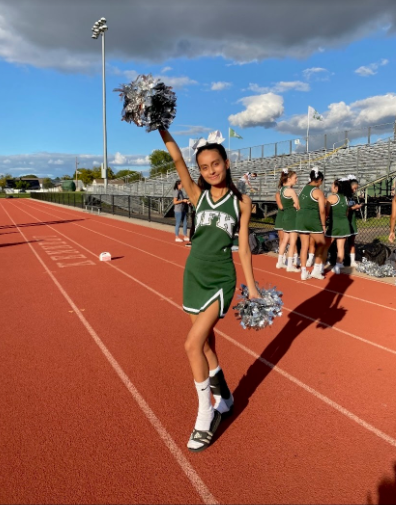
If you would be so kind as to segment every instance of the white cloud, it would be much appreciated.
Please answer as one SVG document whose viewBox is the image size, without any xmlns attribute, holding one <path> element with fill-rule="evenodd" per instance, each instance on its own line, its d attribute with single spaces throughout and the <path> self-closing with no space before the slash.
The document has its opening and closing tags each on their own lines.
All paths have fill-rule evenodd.
<svg viewBox="0 0 396 505">
<path fill-rule="evenodd" d="M 156 76 L 154 77 L 159 77 L 165 84 L 172 87 L 172 88 L 179 89 L 190 85 L 194 85 L 198 84 L 198 82 L 185 76 L 178 77 L 164 76 Z"/>
<path fill-rule="evenodd" d="M 293 90 L 297 91 L 306 92 L 310 91 L 310 87 L 308 83 L 305 83 L 301 81 L 281 81 L 270 87 L 261 87 L 255 83 L 250 83 L 248 89 L 249 90 L 258 93 L 270 93 L 268 92 L 277 93 L 282 93 Z"/>
<path fill-rule="evenodd" d="M 229 82 L 220 81 L 216 82 L 212 82 L 211 85 L 211 90 L 216 91 L 220 91 L 228 88 L 231 87 L 232 84 Z"/>
<path fill-rule="evenodd" d="M 388 123 L 393 124 L 396 113 L 396 94 L 390 92 L 389 94 L 370 97 L 347 104 L 343 102 L 332 103 L 328 106 L 327 111 L 321 112 L 323 121 L 310 120 L 310 130 L 312 134 L 323 132 L 339 131 L 343 133 L 345 129 L 348 133 L 349 138 L 359 138 L 365 131 L 368 126 L 378 125 Z M 307 128 L 307 113 L 292 116 L 290 119 L 277 122 L 276 130 L 284 133 L 288 133 L 298 135 L 305 135 Z M 385 131 L 392 130 L 391 126 L 382 128 Z M 380 133 L 381 128 L 378 128 L 376 133 Z"/>
<path fill-rule="evenodd" d="M 164 67 L 161 71 L 161 73 L 165 73 L 172 70 L 172 67 L 168 66 Z"/>
<path fill-rule="evenodd" d="M 180 0 L 133 2 L 133 7 L 130 0 L 119 0 L 115 3 L 108 0 L 95 0 L 93 8 L 86 7 L 89 2 L 73 2 L 73 8 L 66 2 L 42 0 L 0 0 L 0 57 L 11 63 L 33 65 L 40 68 L 55 68 L 62 71 L 88 73 L 100 70 L 100 41 L 91 39 L 89 30 L 96 15 L 103 12 L 108 12 L 107 56 L 109 60 L 147 62 L 156 64 L 175 58 L 223 57 L 231 62 L 243 63 L 272 58 L 306 58 L 319 51 L 343 46 L 384 28 L 390 33 L 394 30 L 396 17 L 393 0 L 377 0 L 373 2 L 364 2 L 364 8 L 356 9 L 355 2 L 344 1 L 342 5 L 342 15 L 337 15 L 337 6 L 330 16 L 328 2 L 318 0 L 312 10 L 312 0 L 299 0 L 297 9 L 295 0 L 283 0 L 279 2 L 259 2 L 255 0 L 202 0 L 198 9 L 195 0 L 184 0 L 182 9 Z M 282 28 L 277 24 L 276 19 L 282 19 Z M 130 24 L 133 17 L 133 30 Z"/>
<path fill-rule="evenodd" d="M 245 107 L 245 110 L 241 112 L 228 117 L 229 122 L 233 125 L 241 128 L 261 126 L 267 128 L 272 127 L 276 125 L 276 120 L 284 113 L 283 97 L 272 93 L 262 94 L 263 95 L 245 97 L 239 100 Z"/>
<path fill-rule="evenodd" d="M 40 177 L 60 177 L 66 174 L 72 175 L 75 170 L 75 161 L 77 156 L 79 168 L 90 168 L 101 165 L 102 161 L 98 161 L 97 154 L 82 154 L 54 153 L 40 152 L 38 153 L 13 155 L 4 156 L 0 154 L 0 164 L 6 165 L 7 171 L 12 174 L 26 173 L 27 168 L 29 173 L 33 173 Z M 108 155 L 108 164 L 116 170 L 123 166 L 149 166 L 150 162 L 148 156 L 144 155 L 133 155 L 118 153 Z"/>
<path fill-rule="evenodd" d="M 188 136 L 192 138 L 196 138 L 207 135 L 205 134 L 214 130 L 214 128 L 210 128 L 196 125 L 179 125 L 182 127 L 188 128 L 186 130 L 172 131 L 173 135 L 177 135 Z"/>
<path fill-rule="evenodd" d="M 122 155 L 120 152 L 116 152 L 114 158 L 110 163 L 114 165 L 125 165 L 127 164 L 127 160 L 126 156 Z"/>
<path fill-rule="evenodd" d="M 314 67 L 303 70 L 303 75 L 306 80 L 310 80 L 311 78 L 315 78 L 315 80 L 327 80 L 328 78 L 329 71 L 326 69 L 322 67 Z"/>
<path fill-rule="evenodd" d="M 355 70 L 355 73 L 363 77 L 366 77 L 374 75 L 378 73 L 377 71 L 380 66 L 384 66 L 388 64 L 389 60 L 385 59 L 381 59 L 379 62 L 369 64 L 369 65 L 365 66 L 361 66 Z"/>
</svg>

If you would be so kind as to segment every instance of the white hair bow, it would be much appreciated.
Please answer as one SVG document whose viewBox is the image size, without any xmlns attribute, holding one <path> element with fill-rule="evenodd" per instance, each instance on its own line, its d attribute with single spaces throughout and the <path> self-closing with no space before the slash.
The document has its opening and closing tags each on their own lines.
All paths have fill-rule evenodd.
<svg viewBox="0 0 396 505">
<path fill-rule="evenodd" d="M 315 167 L 312 167 L 312 171 L 314 171 L 315 178 L 317 178 L 319 174 L 319 168 L 317 166 L 313 166 Z"/>
<path fill-rule="evenodd" d="M 221 143 L 224 142 L 225 138 L 224 138 L 219 130 L 216 130 L 216 131 L 209 133 L 207 140 L 203 138 L 198 139 L 191 147 L 194 151 L 194 154 L 196 154 L 197 150 L 201 147 L 211 143 L 223 144 Z"/>
<path fill-rule="evenodd" d="M 289 173 L 288 168 L 284 168 L 283 167 L 282 172 L 287 175 Z"/>
<path fill-rule="evenodd" d="M 350 180 L 357 180 L 356 176 L 352 174 L 351 174 L 347 176 L 347 179 Z"/>
</svg>

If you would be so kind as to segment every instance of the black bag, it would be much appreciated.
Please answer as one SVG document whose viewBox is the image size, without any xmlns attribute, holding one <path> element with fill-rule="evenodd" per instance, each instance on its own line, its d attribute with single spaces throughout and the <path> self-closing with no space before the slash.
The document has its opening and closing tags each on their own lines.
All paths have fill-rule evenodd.
<svg viewBox="0 0 396 505">
<path fill-rule="evenodd" d="M 249 245 L 251 252 L 253 255 L 260 254 L 260 244 L 257 238 L 257 236 L 255 232 L 250 230 L 248 240 L 249 241 Z"/>
<path fill-rule="evenodd" d="M 391 255 L 392 253 L 391 249 L 379 241 L 379 239 L 375 239 L 374 241 L 368 244 L 364 245 L 360 247 L 360 252 L 361 256 L 381 266 L 385 264 L 385 263 Z"/>
</svg>

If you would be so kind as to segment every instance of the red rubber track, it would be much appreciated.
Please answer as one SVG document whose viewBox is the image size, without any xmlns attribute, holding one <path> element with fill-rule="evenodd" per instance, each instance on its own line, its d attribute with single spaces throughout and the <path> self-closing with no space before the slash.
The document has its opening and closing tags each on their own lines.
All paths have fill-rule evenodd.
<svg viewBox="0 0 396 505">
<path fill-rule="evenodd" d="M 325 281 L 300 282 L 298 275 L 275 270 L 274 257 L 254 256 L 255 277 L 262 284 L 274 284 L 284 293 L 285 313 L 272 327 L 259 332 L 243 331 L 231 311 L 218 325 L 216 348 L 235 400 L 235 415 L 221 424 L 214 445 L 201 454 L 191 454 L 185 447 L 195 419 L 197 402 L 183 343 L 190 326 L 189 317 L 181 311 L 183 267 L 189 251 L 167 232 L 31 200 L 16 201 L 0 200 L 0 228 L 2 333 L 0 377 L 1 399 L 0 503 L 305 503 L 384 503 L 382 479 L 391 474 L 396 457 L 396 373 L 395 286 L 352 276 L 329 274 Z M 109 264 L 98 261 L 102 251 L 110 251 L 114 259 Z M 394 484 L 386 487 L 387 499 L 396 500 Z M 237 253 L 235 259 L 239 283 L 244 281 Z"/>
</svg>

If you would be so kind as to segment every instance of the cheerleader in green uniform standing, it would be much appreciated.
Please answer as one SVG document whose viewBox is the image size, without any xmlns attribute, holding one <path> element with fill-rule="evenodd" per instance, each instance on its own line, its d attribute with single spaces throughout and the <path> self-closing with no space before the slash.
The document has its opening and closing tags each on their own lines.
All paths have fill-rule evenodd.
<svg viewBox="0 0 396 505">
<path fill-rule="evenodd" d="M 347 177 L 351 185 L 352 196 L 348 202 L 349 208 L 348 218 L 349 218 L 351 234 L 349 238 L 350 254 L 350 267 L 357 267 L 356 258 L 356 253 L 355 240 L 358 233 L 356 218 L 356 212 L 362 208 L 363 204 L 359 204 L 357 199 L 356 194 L 358 187 L 358 182 L 355 176 L 351 174 Z"/>
<path fill-rule="evenodd" d="M 274 230 L 276 230 L 278 234 L 278 236 L 279 246 L 282 242 L 284 233 L 283 232 L 283 223 L 282 225 L 283 217 L 283 208 L 279 191 L 276 192 L 275 198 L 278 209 L 275 220 L 274 226 Z M 284 258 L 282 260 L 284 263 Z"/>
<path fill-rule="evenodd" d="M 224 317 L 230 306 L 235 293 L 236 281 L 236 274 L 231 250 L 235 231 L 239 224 L 239 256 L 249 293 L 250 298 L 259 298 L 253 273 L 251 255 L 248 240 L 252 203 L 248 195 L 242 195 L 232 182 L 229 161 L 224 147 L 217 143 L 199 142 L 197 146 L 196 159 L 200 174 L 198 184 L 193 181 L 177 144 L 167 130 L 160 130 L 160 134 L 174 162 L 180 178 L 196 213 L 195 220 L 195 231 L 191 239 L 191 250 L 185 266 L 183 281 L 183 310 L 190 314 L 192 325 L 185 342 L 185 348 L 192 371 L 198 398 L 198 412 L 193 431 L 187 444 L 189 450 L 195 452 L 203 451 L 212 443 L 214 434 L 219 425 L 222 415 L 231 414 L 233 407 L 233 397 L 228 387 L 215 352 L 214 339 L 214 328 L 219 319 Z M 211 392 L 214 396 L 215 404 L 213 408 L 211 400 Z"/>
<path fill-rule="evenodd" d="M 324 175 L 317 167 L 313 167 L 310 173 L 310 182 L 301 191 L 299 197 L 299 203 L 300 209 L 297 213 L 296 222 L 296 230 L 300 234 L 301 248 L 300 254 L 301 266 L 301 279 L 306 280 L 311 277 L 319 279 L 325 279 L 322 273 L 326 243 L 324 235 L 326 218 L 325 203 L 326 201 L 323 192 L 319 189 L 324 179 Z M 307 261 L 308 251 L 310 247 L 310 240 L 314 240 L 315 248 L 314 268 L 310 274 L 307 270 Z"/>
<path fill-rule="evenodd" d="M 297 250 L 296 246 L 298 235 L 296 231 L 296 212 L 299 208 L 299 203 L 297 195 L 293 187 L 298 182 L 298 178 L 296 172 L 283 169 L 281 174 L 279 183 L 281 204 L 283 208 L 282 226 L 283 228 L 283 239 L 280 245 L 278 260 L 275 268 L 285 268 L 283 261 L 283 257 L 288 243 L 289 245 L 286 270 L 289 272 L 297 272 L 301 271 L 292 263 L 295 261 L 294 255 Z"/>
<path fill-rule="evenodd" d="M 337 245 L 337 259 L 336 264 L 331 270 L 338 275 L 343 267 L 345 251 L 345 244 L 346 240 L 351 234 L 350 223 L 348 217 L 348 210 L 349 212 L 348 202 L 352 195 L 351 185 L 349 179 L 341 179 L 334 181 L 331 190 L 332 190 L 332 194 L 328 196 L 326 208 L 329 219 L 329 223 L 326 231 L 327 245 L 328 249 L 336 239 Z"/>
</svg>

